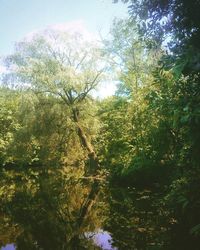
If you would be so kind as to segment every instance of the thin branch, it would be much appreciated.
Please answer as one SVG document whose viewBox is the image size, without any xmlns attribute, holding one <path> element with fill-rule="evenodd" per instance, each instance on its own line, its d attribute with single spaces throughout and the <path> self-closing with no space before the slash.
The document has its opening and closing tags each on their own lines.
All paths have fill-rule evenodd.
<svg viewBox="0 0 200 250">
<path fill-rule="evenodd" d="M 88 54 L 87 51 L 83 56 L 78 64 L 76 65 L 75 70 L 79 69 L 78 68 L 83 62 Z"/>
</svg>

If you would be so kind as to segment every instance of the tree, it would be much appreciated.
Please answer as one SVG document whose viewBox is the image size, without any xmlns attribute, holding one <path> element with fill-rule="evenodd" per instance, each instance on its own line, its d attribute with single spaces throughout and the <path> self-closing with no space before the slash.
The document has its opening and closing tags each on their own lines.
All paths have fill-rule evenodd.
<svg viewBox="0 0 200 250">
<path fill-rule="evenodd" d="M 129 9 L 130 17 L 137 22 L 143 40 L 154 39 L 156 42 L 166 46 L 167 52 L 161 58 L 158 67 L 154 69 L 153 78 L 153 85 L 156 87 L 150 91 L 146 98 L 147 104 L 147 109 L 145 113 L 149 112 L 157 114 L 158 122 L 157 126 L 149 135 L 150 148 L 149 152 L 153 159 L 161 159 L 160 163 L 164 166 L 171 165 L 173 171 L 167 170 L 171 180 L 170 188 L 165 189 L 167 194 L 163 200 L 167 205 L 173 217 L 177 219 L 177 225 L 171 227 L 171 241 L 175 242 L 174 249 L 189 249 L 192 244 L 194 249 L 198 249 L 199 243 L 199 212 L 199 182 L 200 178 L 199 171 L 199 156 L 200 146 L 199 142 L 200 134 L 199 106 L 200 80 L 200 68 L 199 64 L 200 52 L 199 42 L 200 32 L 200 21 L 199 17 L 200 5 L 200 1 L 176 0 L 169 0 L 165 1 L 159 0 L 143 0 L 141 1 L 129 0 Z"/>
<path fill-rule="evenodd" d="M 144 40 L 148 41 L 149 38 L 154 40 L 161 44 L 164 42 L 167 44 L 167 49 L 171 51 L 174 57 L 168 57 L 168 61 L 165 61 L 165 65 L 169 68 L 176 66 L 176 71 L 178 70 L 182 73 L 187 74 L 190 72 L 198 73 L 200 69 L 199 61 L 200 53 L 199 36 L 200 38 L 200 18 L 199 20 L 200 5 L 199 1 L 179 0 L 141 0 L 143 1 L 135 0 L 121 0 L 124 2 L 128 2 L 128 5 L 130 16 L 133 20 L 136 20 L 142 36 Z"/>
<path fill-rule="evenodd" d="M 108 40 L 104 40 L 106 50 L 109 55 L 110 63 L 114 70 L 113 73 L 117 71 L 117 80 L 119 81 L 117 93 L 124 95 L 129 96 L 137 94 L 138 89 L 146 86 L 151 79 L 151 72 L 157 63 L 158 58 L 160 57 L 161 51 L 160 49 L 147 49 L 146 45 L 140 37 L 138 28 L 137 24 L 134 20 L 124 19 L 115 19 L 112 26 L 110 30 L 110 36 Z"/>
<path fill-rule="evenodd" d="M 89 98 L 89 94 L 97 85 L 102 78 L 104 70 L 104 64 L 102 61 L 102 55 L 98 44 L 93 41 L 88 41 L 80 34 L 76 33 L 72 34 L 64 32 L 60 32 L 53 30 L 48 30 L 40 34 L 36 34 L 29 40 L 24 40 L 16 45 L 16 52 L 12 55 L 7 57 L 5 61 L 8 68 L 9 72 L 4 78 L 4 80 L 8 85 L 14 82 L 14 87 L 30 88 L 36 93 L 43 93 L 48 96 L 52 96 L 58 99 L 58 102 L 64 103 L 70 110 L 71 114 L 71 118 L 76 126 L 77 132 L 83 147 L 88 153 L 91 168 L 88 173 L 95 173 L 99 167 L 99 165 L 96 153 L 89 139 L 81 125 L 80 118 L 82 108 Z"/>
</svg>

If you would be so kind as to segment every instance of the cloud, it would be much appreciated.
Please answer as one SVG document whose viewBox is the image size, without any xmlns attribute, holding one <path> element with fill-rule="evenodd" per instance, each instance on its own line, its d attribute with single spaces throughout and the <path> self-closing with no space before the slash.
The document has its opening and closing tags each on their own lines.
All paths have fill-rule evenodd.
<svg viewBox="0 0 200 250">
<path fill-rule="evenodd" d="M 99 36 L 95 33 L 93 32 L 89 32 L 84 21 L 82 20 L 75 20 L 73 21 L 67 22 L 54 24 L 50 25 L 47 26 L 42 29 L 33 30 L 33 31 L 28 33 L 25 37 L 26 40 L 31 40 L 35 34 L 41 33 L 45 31 L 46 30 L 53 30 L 67 32 L 71 34 L 78 33 L 80 33 L 86 41 L 95 41 L 99 40 Z"/>
<path fill-rule="evenodd" d="M 60 23 L 52 25 L 51 24 L 48 28 L 55 30 L 61 31 L 65 31 L 72 34 L 75 33 L 79 33 L 83 35 L 84 39 L 93 41 L 98 39 L 98 38 L 97 34 L 88 31 L 88 30 L 84 21 L 82 20 L 77 20 L 73 21 L 64 23 Z"/>
<path fill-rule="evenodd" d="M 7 72 L 6 71 L 6 67 L 2 65 L 0 65 L 0 74 Z"/>
</svg>

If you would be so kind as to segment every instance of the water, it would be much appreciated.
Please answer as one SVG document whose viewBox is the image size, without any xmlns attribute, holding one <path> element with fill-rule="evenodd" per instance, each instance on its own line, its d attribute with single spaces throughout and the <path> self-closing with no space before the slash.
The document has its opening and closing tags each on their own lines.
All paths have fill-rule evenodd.
<svg viewBox="0 0 200 250">
<path fill-rule="evenodd" d="M 117 248 L 113 247 L 111 243 L 112 243 L 112 238 L 108 232 L 102 230 L 98 230 L 98 232 L 86 233 L 86 237 L 88 237 L 88 239 L 92 239 L 93 243 L 94 243 L 94 247 L 96 246 L 101 248 L 103 250 L 117 250 Z M 2 250 L 16 250 L 15 244 L 7 244 L 0 249 Z"/>
<path fill-rule="evenodd" d="M 117 248 L 112 246 L 112 238 L 109 232 L 103 231 L 104 230 L 100 230 L 96 233 L 86 233 L 86 237 L 92 238 L 93 241 L 95 245 L 100 247 L 101 249 L 106 250 L 117 250 Z"/>
<path fill-rule="evenodd" d="M 110 232 L 102 231 L 104 230 L 99 230 L 99 231 L 95 233 L 96 232 L 90 233 L 86 233 L 86 237 L 93 240 L 94 244 L 94 245 L 99 247 L 103 250 L 117 250 L 117 248 L 113 247 L 111 243 L 112 242 L 112 238 L 109 233 Z M 1 250 L 15 250 L 16 248 L 14 244 L 7 244 L 7 245 L 1 248 Z"/>
<path fill-rule="evenodd" d="M 7 244 L 7 245 L 1 248 L 1 250 L 15 250 L 16 249 L 14 244 Z"/>
<path fill-rule="evenodd" d="M 133 188 L 128 189 L 124 188 L 108 187 L 107 183 L 101 182 L 98 194 L 94 197 L 89 205 L 82 221 L 79 220 L 80 214 L 91 190 L 91 180 L 81 179 L 79 173 L 74 172 L 70 175 L 59 169 L 55 170 L 42 171 L 30 169 L 25 172 L 9 171 L 1 173 L 0 190 L 0 250 L 7 250 L 79 250 L 83 249 L 94 250 L 120 250 L 163 249 L 162 240 L 167 229 L 162 215 L 162 224 L 159 220 L 158 211 L 160 205 L 153 204 L 154 198 L 150 190 L 137 191 Z"/>
</svg>

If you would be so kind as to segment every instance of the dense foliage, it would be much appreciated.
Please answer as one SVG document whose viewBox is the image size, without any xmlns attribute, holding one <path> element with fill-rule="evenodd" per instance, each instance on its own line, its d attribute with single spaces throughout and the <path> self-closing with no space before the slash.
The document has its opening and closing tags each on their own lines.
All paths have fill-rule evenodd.
<svg viewBox="0 0 200 250">
<path fill-rule="evenodd" d="M 8 70 L 3 79 L 5 84 L 1 86 L 0 105 L 0 171 L 1 181 L 0 192 L 1 212 L 6 217 L 0 216 L 3 230 L 11 226 L 9 237 L 14 234 L 20 249 L 26 249 L 30 242 L 34 242 L 31 249 L 57 249 L 90 249 L 90 243 L 85 243 L 82 232 L 92 232 L 103 226 L 112 234 L 114 246 L 120 249 L 173 249 L 198 250 L 200 243 L 200 115 L 200 52 L 199 44 L 200 28 L 198 15 L 200 8 L 199 1 L 175 0 L 164 1 L 160 0 L 124 1 L 128 3 L 130 16 L 130 20 L 115 20 L 111 29 L 110 37 L 100 45 L 86 41 L 79 35 L 64 34 L 47 31 L 17 45 L 15 53 L 5 59 Z M 117 82 L 117 90 L 114 96 L 100 100 L 93 97 L 91 93 L 100 81 L 105 81 L 108 74 Z M 33 221 L 34 227 L 26 227 L 26 217 Z M 9 242 L 3 233 L 0 244 Z M 48 241 L 49 234 L 56 238 L 56 242 Z M 73 241 L 79 239 L 80 245 L 75 247 Z M 92 204 L 97 211 L 90 211 Z M 94 221 L 91 226 L 87 224 L 89 220 Z M 100 214 L 103 220 L 97 220 Z M 93 205 L 95 199 L 98 205 Z"/>
</svg>

